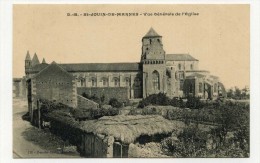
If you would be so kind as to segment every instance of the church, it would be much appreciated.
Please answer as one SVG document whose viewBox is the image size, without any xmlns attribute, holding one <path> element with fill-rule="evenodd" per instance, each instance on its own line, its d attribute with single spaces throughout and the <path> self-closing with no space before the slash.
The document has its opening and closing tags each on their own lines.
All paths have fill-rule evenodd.
<svg viewBox="0 0 260 163">
<path fill-rule="evenodd" d="M 39 94 L 43 94 L 44 91 L 49 92 L 44 98 L 53 99 L 60 101 L 69 101 L 76 98 L 75 96 L 85 93 L 89 95 L 94 95 L 99 97 L 103 96 L 107 99 L 113 97 L 123 101 L 131 99 L 137 99 L 144 98 L 152 94 L 164 93 L 171 98 L 176 97 L 184 97 L 191 96 L 200 97 L 203 99 L 216 99 L 217 97 L 226 95 L 224 86 L 220 81 L 218 77 L 211 75 L 209 71 L 199 69 L 199 60 L 188 54 L 166 54 L 163 48 L 163 43 L 162 36 L 157 33 L 152 27 L 142 38 L 142 51 L 140 55 L 140 62 L 118 63 L 81 63 L 59 64 L 54 62 L 47 64 L 44 58 L 41 64 L 36 53 L 35 53 L 32 60 L 28 50 L 25 60 L 25 69 L 26 79 L 30 88 L 35 85 L 34 91 L 28 89 L 28 93 L 37 91 L 37 86 L 45 85 Z M 71 91 L 74 90 L 73 97 L 69 97 L 63 98 L 67 91 Z M 66 86 L 60 86 L 65 84 L 72 85 L 71 89 L 66 90 Z M 48 75 L 52 72 L 56 72 L 56 74 Z M 62 95 L 58 93 L 62 91 Z M 43 71 L 48 72 L 50 73 L 44 73 Z"/>
</svg>

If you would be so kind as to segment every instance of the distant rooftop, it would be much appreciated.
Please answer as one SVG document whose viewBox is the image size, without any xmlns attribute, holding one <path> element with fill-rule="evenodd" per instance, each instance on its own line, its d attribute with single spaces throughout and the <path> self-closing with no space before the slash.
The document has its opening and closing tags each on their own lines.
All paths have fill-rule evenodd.
<svg viewBox="0 0 260 163">
<path fill-rule="evenodd" d="M 189 54 L 166 54 L 166 60 L 171 61 L 199 61 L 193 57 Z"/>
</svg>

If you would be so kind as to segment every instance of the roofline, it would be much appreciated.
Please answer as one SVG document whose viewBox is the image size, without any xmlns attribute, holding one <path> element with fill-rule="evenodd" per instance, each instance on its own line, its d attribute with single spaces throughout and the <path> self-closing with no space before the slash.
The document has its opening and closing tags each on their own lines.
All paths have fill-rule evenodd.
<svg viewBox="0 0 260 163">
<path fill-rule="evenodd" d="M 73 78 L 74 78 L 72 74 L 71 74 L 59 65 L 57 63 L 53 62 L 41 70 L 39 71 L 37 71 L 39 72 L 31 77 L 31 78 L 35 78 L 41 74 L 42 72 L 48 68 L 53 65 L 57 65 L 60 69 L 61 68 L 62 71 L 66 73 Z"/>
<path fill-rule="evenodd" d="M 168 59 L 166 60 L 168 61 L 199 61 L 199 60 L 195 58 L 188 53 L 182 53 L 184 54 L 178 53 L 180 54 L 175 53 L 177 54 L 165 54 L 165 58 L 167 55 L 188 55 L 193 58 L 195 59 L 186 60 L 188 59 L 185 60 L 181 59 L 176 60 Z"/>
<path fill-rule="evenodd" d="M 139 64 L 141 62 L 113 62 L 109 63 L 105 62 L 99 62 L 93 63 L 94 62 L 90 63 L 56 63 L 59 65 L 71 65 L 86 64 L 130 64 L 135 63 Z"/>
<path fill-rule="evenodd" d="M 99 71 L 95 70 L 90 71 L 92 70 L 86 71 L 76 71 L 72 70 L 74 71 L 69 71 L 69 70 L 66 72 L 139 72 L 142 70 L 140 69 L 138 70 L 112 70 L 114 71 L 108 70 L 103 70 Z"/>
<path fill-rule="evenodd" d="M 188 60 L 178 60 L 168 59 L 165 61 L 200 61 L 196 59 Z"/>
<path fill-rule="evenodd" d="M 112 70 L 114 71 L 108 70 L 103 70 L 97 71 L 99 70 L 93 70 L 81 71 L 67 70 L 64 71 L 68 72 L 139 72 L 142 70 L 140 69 L 136 70 Z M 39 71 L 30 71 L 30 73 L 38 73 L 42 71 L 43 69 Z M 46 68 L 45 66 L 44 70 Z"/>
<path fill-rule="evenodd" d="M 161 37 L 163 36 L 159 35 L 157 36 L 143 36 L 142 39 L 145 38 L 150 38 Z"/>
<path fill-rule="evenodd" d="M 206 72 L 210 73 L 210 71 L 206 70 L 186 70 L 186 72 L 195 72 L 193 73 L 200 72 Z"/>
</svg>

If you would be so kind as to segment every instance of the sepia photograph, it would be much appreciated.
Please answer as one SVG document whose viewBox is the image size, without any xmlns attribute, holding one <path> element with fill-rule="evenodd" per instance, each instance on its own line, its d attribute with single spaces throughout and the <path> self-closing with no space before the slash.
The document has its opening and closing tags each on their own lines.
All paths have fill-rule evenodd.
<svg viewBox="0 0 260 163">
<path fill-rule="evenodd" d="M 29 158 L 170 158 L 250 158 L 250 4 L 245 4 L 13 4 L 12 49 L 13 58 L 12 65 L 12 116 L 13 142 L 12 153 L 14 159 Z"/>
</svg>

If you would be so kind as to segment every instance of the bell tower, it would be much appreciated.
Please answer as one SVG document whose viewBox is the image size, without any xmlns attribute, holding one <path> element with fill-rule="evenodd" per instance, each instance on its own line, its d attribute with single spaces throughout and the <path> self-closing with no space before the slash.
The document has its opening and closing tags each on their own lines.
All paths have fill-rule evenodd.
<svg viewBox="0 0 260 163">
<path fill-rule="evenodd" d="M 150 60 L 164 60 L 165 58 L 165 51 L 163 50 L 162 37 L 152 28 L 150 28 L 150 29 L 146 35 L 142 38 L 142 52 L 141 61 Z"/>
<path fill-rule="evenodd" d="M 29 70 L 30 71 L 32 64 L 31 66 L 32 63 L 31 58 L 28 50 L 26 55 L 25 62 L 25 74 L 27 78 L 29 74 Z"/>
<path fill-rule="evenodd" d="M 166 93 L 167 88 L 166 87 L 166 70 L 165 53 L 162 42 L 162 36 L 161 36 L 152 28 L 150 28 L 150 29 L 146 35 L 142 38 L 142 50 L 141 61 L 143 69 L 143 96 L 144 98 L 152 94 L 162 93 Z"/>
</svg>

